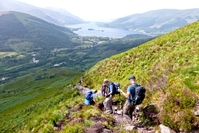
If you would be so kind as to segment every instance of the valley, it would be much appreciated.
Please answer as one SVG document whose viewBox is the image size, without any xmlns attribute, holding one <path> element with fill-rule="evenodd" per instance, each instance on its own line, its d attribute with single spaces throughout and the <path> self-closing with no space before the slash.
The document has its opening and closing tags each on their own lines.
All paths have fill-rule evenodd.
<svg viewBox="0 0 199 133">
<path fill-rule="evenodd" d="M 2 127 L 3 132 L 18 130 L 23 124 L 26 121 L 33 118 L 36 112 L 33 112 L 27 117 L 25 109 L 30 106 L 38 106 L 38 109 L 42 108 L 46 103 L 45 99 L 53 100 L 52 96 L 57 95 L 57 102 L 61 99 L 65 99 L 72 96 L 60 97 L 60 93 L 66 94 L 61 88 L 70 88 L 70 89 L 64 91 L 72 91 L 71 89 L 69 85 L 74 86 L 76 83 L 78 78 L 87 70 L 101 60 L 110 57 L 110 56 L 124 51 L 137 46 L 154 38 L 153 37 L 140 34 L 136 34 L 125 36 L 122 38 L 102 37 L 92 36 L 81 36 L 74 33 L 68 29 L 51 24 L 30 15 L 17 12 L 3 12 L 0 16 L 0 32 L 1 36 L 0 45 L 0 88 L 0 116 L 7 115 L 1 118 L 2 122 L 7 119 L 9 123 L 5 122 L 7 126 Z M 22 118 L 18 119 L 21 113 L 25 112 Z M 53 107 L 47 105 L 46 111 Z M 10 120 L 15 122 L 11 125 Z M 78 94 L 74 93 L 74 97 Z"/>
</svg>

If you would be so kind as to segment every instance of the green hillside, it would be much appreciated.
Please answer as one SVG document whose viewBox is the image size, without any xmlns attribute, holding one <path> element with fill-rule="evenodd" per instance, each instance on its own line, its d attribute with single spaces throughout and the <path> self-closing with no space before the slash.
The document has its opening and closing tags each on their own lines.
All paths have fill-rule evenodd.
<svg viewBox="0 0 199 133">
<path fill-rule="evenodd" d="M 22 76 L 11 82 L 4 85 L 0 85 L 0 121 L 2 121 L 0 125 L 0 133 L 15 132 L 19 132 L 24 125 L 25 125 L 31 120 L 35 120 L 39 122 L 39 116 L 45 114 L 49 116 L 48 111 L 52 112 L 52 110 L 56 110 L 60 103 L 78 95 L 79 94 L 76 90 L 72 90 L 70 86 L 74 86 L 74 82 L 76 82 L 79 77 L 81 73 L 80 72 L 63 69 L 55 69 L 43 70 L 38 68 L 30 72 L 29 70 L 29 75 Z M 43 78 L 36 80 L 34 79 L 39 76 Z"/>
<path fill-rule="evenodd" d="M 111 57 L 99 62 L 83 75 L 83 85 L 87 85 L 89 88 L 100 89 L 103 79 L 107 78 L 112 81 L 119 81 L 123 90 L 129 85 L 128 77 L 133 74 L 137 77 L 137 82 L 143 85 L 147 89 L 146 98 L 141 106 L 144 107 L 153 104 L 157 108 L 158 114 L 154 114 L 150 117 L 146 117 L 145 119 L 155 119 L 157 124 L 161 123 L 171 128 L 177 132 L 190 132 L 194 130 L 198 131 L 199 122 L 199 118 L 194 115 L 194 111 L 196 111 L 196 102 L 198 98 L 199 80 L 199 59 L 198 55 L 199 49 L 199 22 L 197 22 L 170 33 L 159 37 L 142 45 L 120 54 Z M 72 133 L 85 132 L 90 127 L 97 127 L 97 123 L 102 123 L 101 127 L 117 132 L 124 132 L 120 126 L 116 126 L 112 117 L 104 113 L 95 106 L 82 107 L 82 105 L 84 98 L 72 86 L 79 81 L 79 77 L 71 83 L 74 83 L 71 87 L 66 85 L 61 87 L 57 93 L 46 101 L 41 99 L 37 104 L 29 105 L 25 108 L 17 111 L 15 115 L 7 114 L 1 120 L 3 125 L 9 125 L 11 128 L 3 126 L 3 131 L 32 132 L 55 132 Z M 97 98 L 97 103 L 101 102 L 104 98 Z M 150 128 L 155 122 L 148 121 Z M 7 124 L 12 121 L 16 124 L 13 125 Z M 114 99 L 118 99 L 117 95 Z M 40 107 L 44 107 L 43 111 Z M 9 119 L 9 121 L 4 121 Z"/>
<path fill-rule="evenodd" d="M 16 12 L 1 12 L 0 19 L 0 48 L 1 52 L 4 51 L 19 51 L 17 52 L 32 50 L 37 50 L 38 48 L 43 49 L 47 49 L 58 48 L 66 46 L 69 47 L 73 47 L 78 44 L 71 42 L 71 38 L 75 34 L 68 29 L 51 24 L 44 21 L 38 18 L 31 16 L 27 14 Z"/>
<path fill-rule="evenodd" d="M 137 82 L 146 87 L 147 91 L 146 99 L 144 101 L 143 106 L 151 104 L 155 104 L 159 112 L 157 116 L 159 122 L 173 129 L 178 132 L 181 131 L 190 131 L 196 129 L 199 125 L 199 118 L 195 116 L 193 112 L 196 111 L 196 102 L 198 98 L 199 90 L 199 25 L 199 21 L 192 24 L 165 35 L 159 37 L 142 45 L 123 53 L 111 57 L 101 61 L 84 74 L 84 83 L 91 88 L 99 89 L 101 85 L 104 78 L 107 78 L 112 81 L 117 81 L 121 82 L 122 88 L 124 91 L 129 84 L 128 77 L 133 74 L 137 77 Z"/>
</svg>

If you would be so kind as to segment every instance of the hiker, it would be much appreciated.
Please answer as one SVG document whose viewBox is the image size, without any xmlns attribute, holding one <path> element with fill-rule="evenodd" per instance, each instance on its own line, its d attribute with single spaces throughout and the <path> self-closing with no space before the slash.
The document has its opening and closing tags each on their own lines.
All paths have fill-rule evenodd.
<svg viewBox="0 0 199 133">
<path fill-rule="evenodd" d="M 107 92 L 105 94 L 106 98 L 103 103 L 107 113 L 113 114 L 111 113 L 113 113 L 112 106 L 112 100 L 114 95 L 113 91 L 114 87 L 112 83 L 107 80 L 109 79 L 104 79 L 104 83 L 107 87 Z"/>
<path fill-rule="evenodd" d="M 82 77 L 81 77 L 78 83 L 78 85 L 80 85 L 84 82 L 83 81 Z"/>
<path fill-rule="evenodd" d="M 135 95 L 135 89 L 138 85 L 139 86 L 135 81 L 136 77 L 135 79 L 135 76 L 131 75 L 133 76 L 131 76 L 128 78 L 131 84 L 132 85 L 129 85 L 127 89 L 127 93 L 124 92 L 120 89 L 118 90 L 121 94 L 127 98 L 127 99 L 124 106 L 123 111 L 124 115 L 126 115 L 130 117 L 132 121 L 132 114 L 135 108 L 135 106 L 133 102 Z"/>
<path fill-rule="evenodd" d="M 93 91 L 91 90 L 87 92 L 85 96 L 85 103 L 84 101 L 85 105 L 94 105 L 95 104 L 95 100 L 94 97 L 97 92 L 97 90 Z"/>
</svg>

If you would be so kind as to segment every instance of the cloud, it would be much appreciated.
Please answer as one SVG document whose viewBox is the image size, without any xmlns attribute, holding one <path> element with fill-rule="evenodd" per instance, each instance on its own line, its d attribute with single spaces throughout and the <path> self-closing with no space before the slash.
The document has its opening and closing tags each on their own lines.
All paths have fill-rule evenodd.
<svg viewBox="0 0 199 133">
<path fill-rule="evenodd" d="M 21 1 L 41 7 L 56 7 L 63 8 L 75 15 L 89 21 L 92 20 L 110 20 L 118 18 L 137 13 L 141 13 L 152 10 L 161 9 L 184 9 L 195 8 L 197 7 L 196 0 L 149 0 L 98 0 L 19 0 Z"/>
</svg>

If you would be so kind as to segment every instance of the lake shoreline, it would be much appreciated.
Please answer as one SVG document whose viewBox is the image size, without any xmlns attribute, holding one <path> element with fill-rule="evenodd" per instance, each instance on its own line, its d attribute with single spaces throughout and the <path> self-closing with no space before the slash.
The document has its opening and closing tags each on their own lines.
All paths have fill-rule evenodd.
<svg viewBox="0 0 199 133">
<path fill-rule="evenodd" d="M 120 38 L 127 36 L 125 35 L 136 34 L 144 34 L 144 33 L 136 31 L 132 31 L 121 29 L 114 28 L 102 27 L 97 24 L 97 22 L 90 22 L 88 23 L 79 24 L 71 25 L 66 25 L 65 27 L 70 29 L 75 33 L 82 36 L 94 36 L 103 37 Z"/>
</svg>

